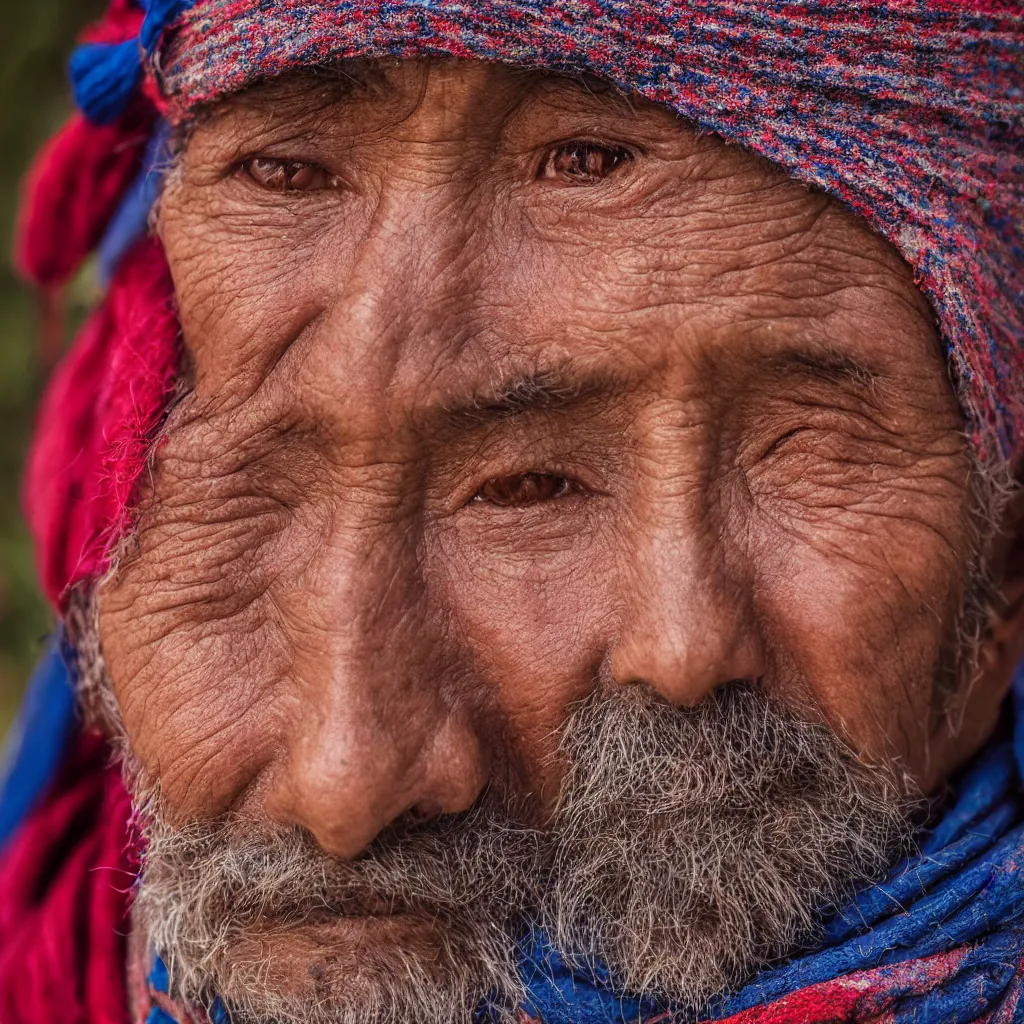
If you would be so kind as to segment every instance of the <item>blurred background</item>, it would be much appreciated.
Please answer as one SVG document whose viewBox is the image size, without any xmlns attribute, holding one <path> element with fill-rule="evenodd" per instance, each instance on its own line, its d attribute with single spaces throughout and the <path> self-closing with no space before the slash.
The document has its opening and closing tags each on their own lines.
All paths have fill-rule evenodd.
<svg viewBox="0 0 1024 1024">
<path fill-rule="evenodd" d="M 71 105 L 64 67 L 78 31 L 104 8 L 103 0 L 34 0 L 25 4 L 4 3 L 4 30 L 0 37 L 0 238 L 3 247 L 0 265 L 0 736 L 6 730 L 19 702 L 26 681 L 52 627 L 52 618 L 36 586 L 32 550 L 20 515 L 19 482 L 34 411 L 46 374 L 39 351 L 35 296 L 15 278 L 10 258 L 20 182 L 35 151 L 67 116 Z M 69 333 L 80 321 L 93 296 L 88 272 L 65 296 L 65 313 Z"/>
</svg>

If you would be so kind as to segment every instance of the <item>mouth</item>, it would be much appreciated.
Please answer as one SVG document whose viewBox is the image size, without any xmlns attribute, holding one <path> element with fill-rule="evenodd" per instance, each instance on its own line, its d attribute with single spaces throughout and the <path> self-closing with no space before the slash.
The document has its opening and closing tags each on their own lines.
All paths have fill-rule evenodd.
<svg viewBox="0 0 1024 1024">
<path fill-rule="evenodd" d="M 336 901 L 307 909 L 304 913 L 287 914 L 283 919 L 315 926 L 329 925 L 339 921 L 354 920 L 387 919 L 414 916 L 414 911 L 395 900 L 374 899 Z"/>
<path fill-rule="evenodd" d="M 304 936 L 316 944 L 330 946 L 340 943 L 346 944 L 361 937 L 379 937 L 387 933 L 406 935 L 423 935 L 444 927 L 445 915 L 437 910 L 420 906 L 415 907 L 397 898 L 367 897 L 335 899 L 313 905 L 277 908 L 266 915 L 250 919 L 248 926 L 239 930 L 272 942 L 288 936 Z"/>
<path fill-rule="evenodd" d="M 269 928 L 269 935 L 300 937 L 319 947 L 328 948 L 359 946 L 385 940 L 397 943 L 412 936 L 423 937 L 435 931 L 433 924 L 427 919 L 410 914 L 359 915 L 337 916 L 320 915 L 317 919 L 307 919 L 288 928 Z"/>
<path fill-rule="evenodd" d="M 352 969 L 366 967 L 369 963 L 417 953 L 425 960 L 434 961 L 446 930 L 443 922 L 413 913 L 339 914 L 320 912 L 300 920 L 259 922 L 235 935 L 236 954 L 244 949 L 260 949 L 263 956 L 294 964 L 327 961 L 337 964 L 348 963 Z"/>
</svg>

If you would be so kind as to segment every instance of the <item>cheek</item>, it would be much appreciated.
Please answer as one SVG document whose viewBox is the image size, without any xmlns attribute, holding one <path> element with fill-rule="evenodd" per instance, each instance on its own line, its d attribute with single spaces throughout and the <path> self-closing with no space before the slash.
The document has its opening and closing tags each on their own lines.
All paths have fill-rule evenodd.
<svg viewBox="0 0 1024 1024">
<path fill-rule="evenodd" d="M 301 212 L 272 204 L 241 204 L 222 197 L 197 195 L 192 192 L 185 197 L 170 195 L 162 207 L 161 234 L 174 280 L 182 326 L 202 390 L 210 394 L 253 390 L 263 381 L 296 338 L 330 306 L 334 294 L 351 267 L 361 221 L 357 215 L 323 204 Z"/>
<path fill-rule="evenodd" d="M 478 681 L 494 693 L 528 763 L 538 770 L 550 770 L 566 708 L 586 695 L 593 686 L 607 651 L 610 632 L 614 629 L 616 576 L 612 530 L 598 510 L 558 511 L 556 502 L 533 510 L 513 512 L 465 509 L 431 532 L 426 554 L 429 579 L 436 581 L 432 599 L 445 605 L 453 628 Z"/>
<path fill-rule="evenodd" d="M 131 555 L 98 595 L 103 650 L 130 744 L 148 781 L 160 780 L 162 802 L 171 820 L 218 813 L 228 807 L 273 758 L 277 747 L 277 702 L 290 666 L 291 652 L 277 624 L 267 593 L 267 569 L 282 561 L 280 549 L 288 533 L 280 515 L 267 509 L 242 508 L 247 499 L 221 495 L 204 500 L 200 494 L 217 486 L 212 480 L 184 483 L 165 462 L 154 469 L 155 494 L 173 496 L 144 514 L 132 543 Z"/>
<path fill-rule="evenodd" d="M 780 662 L 777 673 L 782 685 L 794 687 L 819 706 L 832 727 L 857 750 L 869 757 L 898 756 L 915 777 L 922 778 L 929 740 L 934 724 L 936 686 L 959 613 L 963 562 L 956 550 L 967 551 L 966 535 L 955 548 L 949 542 L 950 531 L 940 531 L 927 524 L 928 509 L 911 519 L 839 512 L 780 531 L 777 525 L 760 533 L 754 562 L 761 566 L 757 578 L 758 609 Z"/>
<path fill-rule="evenodd" d="M 268 765 L 276 751 L 273 706 L 289 662 L 287 647 L 260 608 L 254 606 L 213 623 L 198 615 L 192 622 L 179 615 L 177 624 L 168 629 L 165 616 L 151 602 L 167 595 L 154 593 L 149 601 L 131 600 L 132 583 L 128 581 L 101 595 L 101 633 L 106 658 L 129 742 L 147 783 L 159 780 L 162 806 L 173 823 L 216 814 L 231 806 L 240 792 Z"/>
</svg>

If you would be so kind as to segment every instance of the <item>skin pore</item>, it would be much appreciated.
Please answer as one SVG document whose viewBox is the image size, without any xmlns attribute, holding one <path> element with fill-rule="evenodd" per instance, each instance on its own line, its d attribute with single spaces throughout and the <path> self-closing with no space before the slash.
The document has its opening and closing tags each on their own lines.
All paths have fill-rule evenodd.
<svg viewBox="0 0 1024 1024">
<path fill-rule="evenodd" d="M 728 683 L 752 684 L 808 720 L 824 722 L 865 762 L 892 764 L 910 788 L 931 794 L 990 734 L 1020 654 L 1018 580 L 1011 574 L 971 681 L 936 700 L 936 683 L 952 656 L 975 542 L 964 428 L 928 308 L 901 259 L 861 221 L 756 157 L 689 129 L 667 112 L 595 85 L 480 63 L 373 63 L 261 86 L 208 114 L 196 125 L 163 198 L 159 225 L 174 277 L 184 331 L 189 389 L 171 413 L 132 543 L 98 597 L 103 651 L 131 750 L 170 823 L 181 825 L 229 814 L 308 834 L 331 857 L 351 861 L 397 822 L 466 813 L 497 786 L 539 821 L 555 807 L 564 768 L 558 737 L 569 713 L 597 687 L 648 687 L 671 705 L 695 708 Z M 359 934 L 416 946 L 415 922 L 362 919 Z M 281 970 L 302 973 L 312 934 L 297 942 Z"/>
</svg>

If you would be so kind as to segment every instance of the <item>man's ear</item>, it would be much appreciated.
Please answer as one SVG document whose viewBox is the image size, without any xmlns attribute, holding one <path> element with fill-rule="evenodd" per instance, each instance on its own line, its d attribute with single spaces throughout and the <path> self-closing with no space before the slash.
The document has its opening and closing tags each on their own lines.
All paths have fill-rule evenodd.
<svg viewBox="0 0 1024 1024">
<path fill-rule="evenodd" d="M 976 595 L 987 602 L 974 659 L 968 658 L 962 668 L 963 675 L 956 692 L 945 704 L 930 738 L 934 763 L 946 765 L 943 774 L 967 761 L 987 740 L 999 720 L 1005 699 L 1024 656 L 1024 491 L 1018 491 L 1008 502 L 1002 517 L 1002 525 L 990 552 L 991 578 L 997 582 L 994 592 Z"/>
<path fill-rule="evenodd" d="M 981 634 L 978 652 L 978 670 L 980 687 L 1003 698 L 1012 683 L 1014 675 L 1024 658 L 1024 490 L 1018 490 L 1007 504 L 1001 528 L 992 552 L 992 576 L 998 583 L 991 597 L 988 617 Z"/>
</svg>

